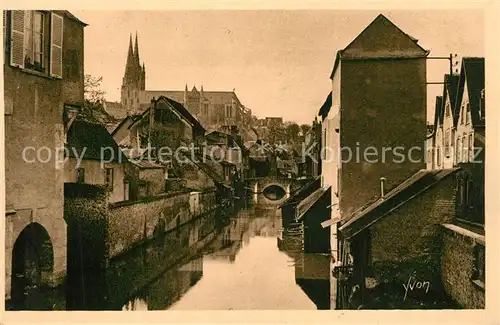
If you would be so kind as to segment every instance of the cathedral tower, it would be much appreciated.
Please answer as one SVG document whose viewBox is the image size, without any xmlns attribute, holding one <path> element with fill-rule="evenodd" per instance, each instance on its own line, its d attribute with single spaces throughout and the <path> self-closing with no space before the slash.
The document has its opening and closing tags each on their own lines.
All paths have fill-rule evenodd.
<svg viewBox="0 0 500 325">
<path fill-rule="evenodd" d="M 139 113 L 140 101 L 141 95 L 145 88 L 145 63 L 141 67 L 139 55 L 138 37 L 136 32 L 135 42 L 135 46 L 133 46 L 132 35 L 130 34 L 129 44 L 124 76 L 122 80 L 121 93 L 121 103 L 127 111 L 127 115 L 131 115 Z"/>
</svg>

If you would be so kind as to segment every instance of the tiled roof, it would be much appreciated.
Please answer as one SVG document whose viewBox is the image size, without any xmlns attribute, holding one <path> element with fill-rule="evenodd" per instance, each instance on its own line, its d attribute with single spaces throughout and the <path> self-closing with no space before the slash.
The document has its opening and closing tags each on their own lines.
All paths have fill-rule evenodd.
<svg viewBox="0 0 500 325">
<path fill-rule="evenodd" d="M 119 162 L 120 158 L 123 162 L 126 158 L 125 156 L 121 151 L 111 135 L 109 133 L 102 125 L 89 123 L 84 121 L 77 121 L 72 122 L 67 134 L 67 147 L 69 150 L 69 157 L 76 158 L 74 149 L 79 157 L 83 154 L 83 159 L 92 159 L 99 160 L 103 159 L 107 161 Z M 101 158 L 101 148 L 103 153 Z"/>
<path fill-rule="evenodd" d="M 184 156 L 190 160 L 203 172 L 216 183 L 221 185 L 225 187 L 226 188 L 231 188 L 231 187 L 228 182 L 226 182 L 222 176 L 217 173 L 214 169 L 207 164 L 208 163 L 203 162 L 203 157 L 197 154 L 193 155 L 196 157 L 193 157 L 189 154 L 185 154 Z"/>
<path fill-rule="evenodd" d="M 166 168 L 166 167 L 160 164 L 153 162 L 152 162 L 145 160 L 138 161 L 134 160 L 129 161 L 136 166 L 142 169 L 161 169 Z"/>
<path fill-rule="evenodd" d="M 308 211 L 322 198 L 325 193 L 329 192 L 329 191 L 331 187 L 326 188 L 320 187 L 315 191 L 300 202 L 297 206 L 297 215 L 296 220 L 298 221 L 302 220 Z"/>
<path fill-rule="evenodd" d="M 164 96 L 160 96 L 157 100 L 157 102 L 161 100 L 163 100 L 167 102 L 188 121 L 193 125 L 193 128 L 199 131 L 204 133 L 205 131 L 204 127 L 201 124 L 183 105 L 176 101 L 170 98 Z"/>
<path fill-rule="evenodd" d="M 387 194 L 384 199 L 379 199 L 366 207 L 355 212 L 339 229 L 347 239 L 356 235 L 376 222 L 389 213 L 397 209 L 415 197 L 421 194 L 434 185 L 446 177 L 456 172 L 459 168 L 454 169 L 432 170 L 421 170 L 416 173 Z"/>
<path fill-rule="evenodd" d="M 105 111 L 116 118 L 122 119 L 120 118 L 125 118 L 127 115 L 125 107 L 120 103 L 118 102 L 114 102 L 106 101 L 104 104 Z"/>
</svg>

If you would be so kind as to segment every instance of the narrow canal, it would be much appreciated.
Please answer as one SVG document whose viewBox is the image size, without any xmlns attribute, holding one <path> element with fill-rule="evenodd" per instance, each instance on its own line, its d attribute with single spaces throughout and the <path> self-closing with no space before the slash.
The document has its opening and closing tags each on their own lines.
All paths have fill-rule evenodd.
<svg viewBox="0 0 500 325">
<path fill-rule="evenodd" d="M 283 230 L 281 215 L 276 206 L 263 196 L 256 196 L 238 205 L 232 213 L 215 212 L 183 225 L 179 229 L 159 237 L 149 244 L 136 248 L 118 259 L 112 260 L 104 270 L 86 270 L 70 277 L 66 309 L 103 310 L 235 310 L 264 309 L 298 310 L 309 309 L 330 309 L 329 255 L 305 254 L 301 251 L 301 239 L 300 228 Z"/>
</svg>

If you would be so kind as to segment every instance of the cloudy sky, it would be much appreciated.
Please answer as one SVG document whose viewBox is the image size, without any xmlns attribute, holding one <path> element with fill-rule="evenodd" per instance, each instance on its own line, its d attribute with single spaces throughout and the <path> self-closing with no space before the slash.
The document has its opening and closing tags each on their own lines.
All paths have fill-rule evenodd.
<svg viewBox="0 0 500 325">
<path fill-rule="evenodd" d="M 235 90 L 242 103 L 251 109 L 257 117 L 272 116 L 283 116 L 285 120 L 293 120 L 299 123 L 311 123 L 331 88 L 329 77 L 337 50 L 344 48 L 381 12 L 405 32 L 419 39 L 419 44 L 432 52 L 429 56 L 446 56 L 454 52 L 461 56 L 484 56 L 484 19 L 483 12 L 470 10 L 384 11 L 313 10 L 289 11 L 103 11 L 71 11 L 78 17 L 90 25 L 85 28 L 85 73 L 103 77 L 103 87 L 109 100 L 119 100 L 119 90 L 124 71 L 130 33 L 138 33 L 140 59 L 146 64 L 146 88 L 150 90 L 183 90 L 186 83 L 190 89 L 195 85 L 199 88 L 202 83 L 205 90 Z M 428 61 L 428 81 L 442 81 L 442 74 L 448 71 L 448 62 L 443 60 Z M 442 85 L 428 85 L 428 119 L 433 116 L 433 98 L 442 92 Z"/>
</svg>

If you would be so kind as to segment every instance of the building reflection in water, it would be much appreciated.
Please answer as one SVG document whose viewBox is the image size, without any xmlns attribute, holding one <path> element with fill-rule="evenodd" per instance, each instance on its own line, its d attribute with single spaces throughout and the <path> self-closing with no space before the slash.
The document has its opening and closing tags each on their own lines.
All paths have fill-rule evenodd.
<svg viewBox="0 0 500 325">
<path fill-rule="evenodd" d="M 329 254 L 308 253 L 304 253 L 303 248 L 303 228 L 300 223 L 288 222 L 277 240 L 278 248 L 287 254 L 291 259 L 291 263 L 295 269 L 295 282 L 316 306 L 319 310 L 334 309 L 331 303 L 332 277 L 330 270 L 331 258 Z"/>
<path fill-rule="evenodd" d="M 228 292 L 216 292 L 221 283 L 211 283 L 209 279 L 201 285 L 204 273 L 208 275 L 213 273 L 219 262 L 232 265 L 237 264 L 238 255 L 242 249 L 248 246 L 247 252 L 255 250 L 255 243 L 265 243 L 265 241 L 253 241 L 252 237 L 264 237 L 270 240 L 270 247 L 261 249 L 273 249 L 272 238 L 278 238 L 278 247 L 274 246 L 275 250 L 287 254 L 290 258 L 290 262 L 287 266 L 286 259 L 279 262 L 273 259 L 257 263 L 265 269 L 253 270 L 259 274 L 265 274 L 270 265 L 283 274 L 288 274 L 287 268 L 294 267 L 295 282 L 292 277 L 283 279 L 284 284 L 262 288 L 273 291 L 279 288 L 293 301 L 287 302 L 279 301 L 263 304 L 253 300 L 240 304 L 243 308 L 252 308 L 253 305 L 273 309 L 275 303 L 277 308 L 312 308 L 312 304 L 308 305 L 307 300 L 311 300 L 318 309 L 329 309 L 329 257 L 321 254 L 304 254 L 301 249 L 302 245 L 300 227 L 289 227 L 283 231 L 281 214 L 276 208 L 280 201 L 272 201 L 260 195 L 255 205 L 252 198 L 238 206 L 234 214 L 218 213 L 208 214 L 182 226 L 178 230 L 162 235 L 145 245 L 138 247 L 110 262 L 105 270 L 88 270 L 80 276 L 70 275 L 73 292 L 69 309 L 100 310 L 154 310 L 203 308 L 207 287 L 212 294 L 234 297 L 217 305 L 217 309 L 224 309 L 238 299 L 239 295 L 248 293 L 241 293 L 238 287 L 227 288 Z M 256 289 L 253 297 L 262 294 L 262 289 Z M 240 278 L 232 273 L 223 277 Z M 235 272 L 241 265 L 236 267 L 225 272 Z M 259 288 L 260 283 L 250 283 L 253 287 Z M 257 259 L 262 258 L 259 253 L 253 252 Z M 240 279 L 247 282 L 252 282 L 251 278 Z M 200 291 L 192 289 L 200 286 Z"/>
</svg>

